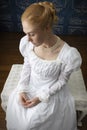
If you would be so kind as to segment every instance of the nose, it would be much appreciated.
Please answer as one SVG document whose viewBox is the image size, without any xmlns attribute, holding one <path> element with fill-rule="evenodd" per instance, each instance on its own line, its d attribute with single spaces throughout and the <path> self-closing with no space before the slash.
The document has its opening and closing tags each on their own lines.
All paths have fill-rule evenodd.
<svg viewBox="0 0 87 130">
<path fill-rule="evenodd" d="M 32 41 L 32 39 L 28 34 L 28 41 Z"/>
</svg>

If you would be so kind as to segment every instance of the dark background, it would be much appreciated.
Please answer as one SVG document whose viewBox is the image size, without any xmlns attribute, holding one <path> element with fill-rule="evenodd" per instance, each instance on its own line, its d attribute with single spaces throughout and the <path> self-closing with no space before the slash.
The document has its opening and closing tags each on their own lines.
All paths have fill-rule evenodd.
<svg viewBox="0 0 87 130">
<path fill-rule="evenodd" d="M 54 30 L 55 34 L 68 35 L 86 35 L 87 33 L 87 0 L 47 0 L 53 2 L 55 6 L 57 11 L 57 15 L 59 16 L 59 21 L 55 27 Z M 0 32 L 22 32 L 22 28 L 20 19 L 21 15 L 27 6 L 34 2 L 45 1 L 45 0 L 0 0 Z"/>
</svg>

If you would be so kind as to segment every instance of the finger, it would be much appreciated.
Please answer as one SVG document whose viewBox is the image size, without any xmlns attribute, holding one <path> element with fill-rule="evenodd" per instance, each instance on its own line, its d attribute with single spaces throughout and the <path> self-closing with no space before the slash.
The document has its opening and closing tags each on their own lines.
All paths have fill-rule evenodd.
<svg viewBox="0 0 87 130">
<path fill-rule="evenodd" d="M 32 101 L 28 100 L 27 101 L 22 103 L 22 104 L 24 107 L 28 107 L 29 104 L 31 104 L 31 102 Z"/>
<path fill-rule="evenodd" d="M 23 100 L 27 101 L 28 100 L 30 99 L 28 97 L 25 93 L 23 96 Z"/>
<path fill-rule="evenodd" d="M 20 100 L 23 104 L 24 103 L 28 100 L 29 100 L 28 96 L 25 94 L 21 94 L 20 96 Z"/>
<path fill-rule="evenodd" d="M 26 108 L 30 108 L 35 106 L 35 103 L 33 102 L 30 103 L 25 105 Z"/>
<path fill-rule="evenodd" d="M 22 97 L 20 97 L 20 99 L 21 103 L 25 103 L 26 102 L 24 98 Z"/>
</svg>

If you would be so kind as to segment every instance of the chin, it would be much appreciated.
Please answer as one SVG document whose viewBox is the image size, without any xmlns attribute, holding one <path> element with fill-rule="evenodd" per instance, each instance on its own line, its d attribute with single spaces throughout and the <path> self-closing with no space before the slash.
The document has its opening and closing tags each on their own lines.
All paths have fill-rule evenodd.
<svg viewBox="0 0 87 130">
<path fill-rule="evenodd" d="M 32 44 L 36 46 L 36 43 L 32 42 Z"/>
<path fill-rule="evenodd" d="M 41 45 L 37 43 L 32 43 L 33 45 L 37 47 Z"/>
</svg>

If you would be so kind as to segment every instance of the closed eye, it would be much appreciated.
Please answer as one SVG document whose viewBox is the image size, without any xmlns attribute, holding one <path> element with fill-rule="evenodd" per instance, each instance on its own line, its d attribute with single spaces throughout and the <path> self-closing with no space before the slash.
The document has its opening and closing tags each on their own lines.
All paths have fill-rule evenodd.
<svg viewBox="0 0 87 130">
<path fill-rule="evenodd" d="M 26 34 L 30 37 L 34 37 L 35 35 L 35 33 L 28 33 Z"/>
<path fill-rule="evenodd" d="M 29 36 L 35 36 L 35 34 L 34 33 L 30 33 Z"/>
</svg>

